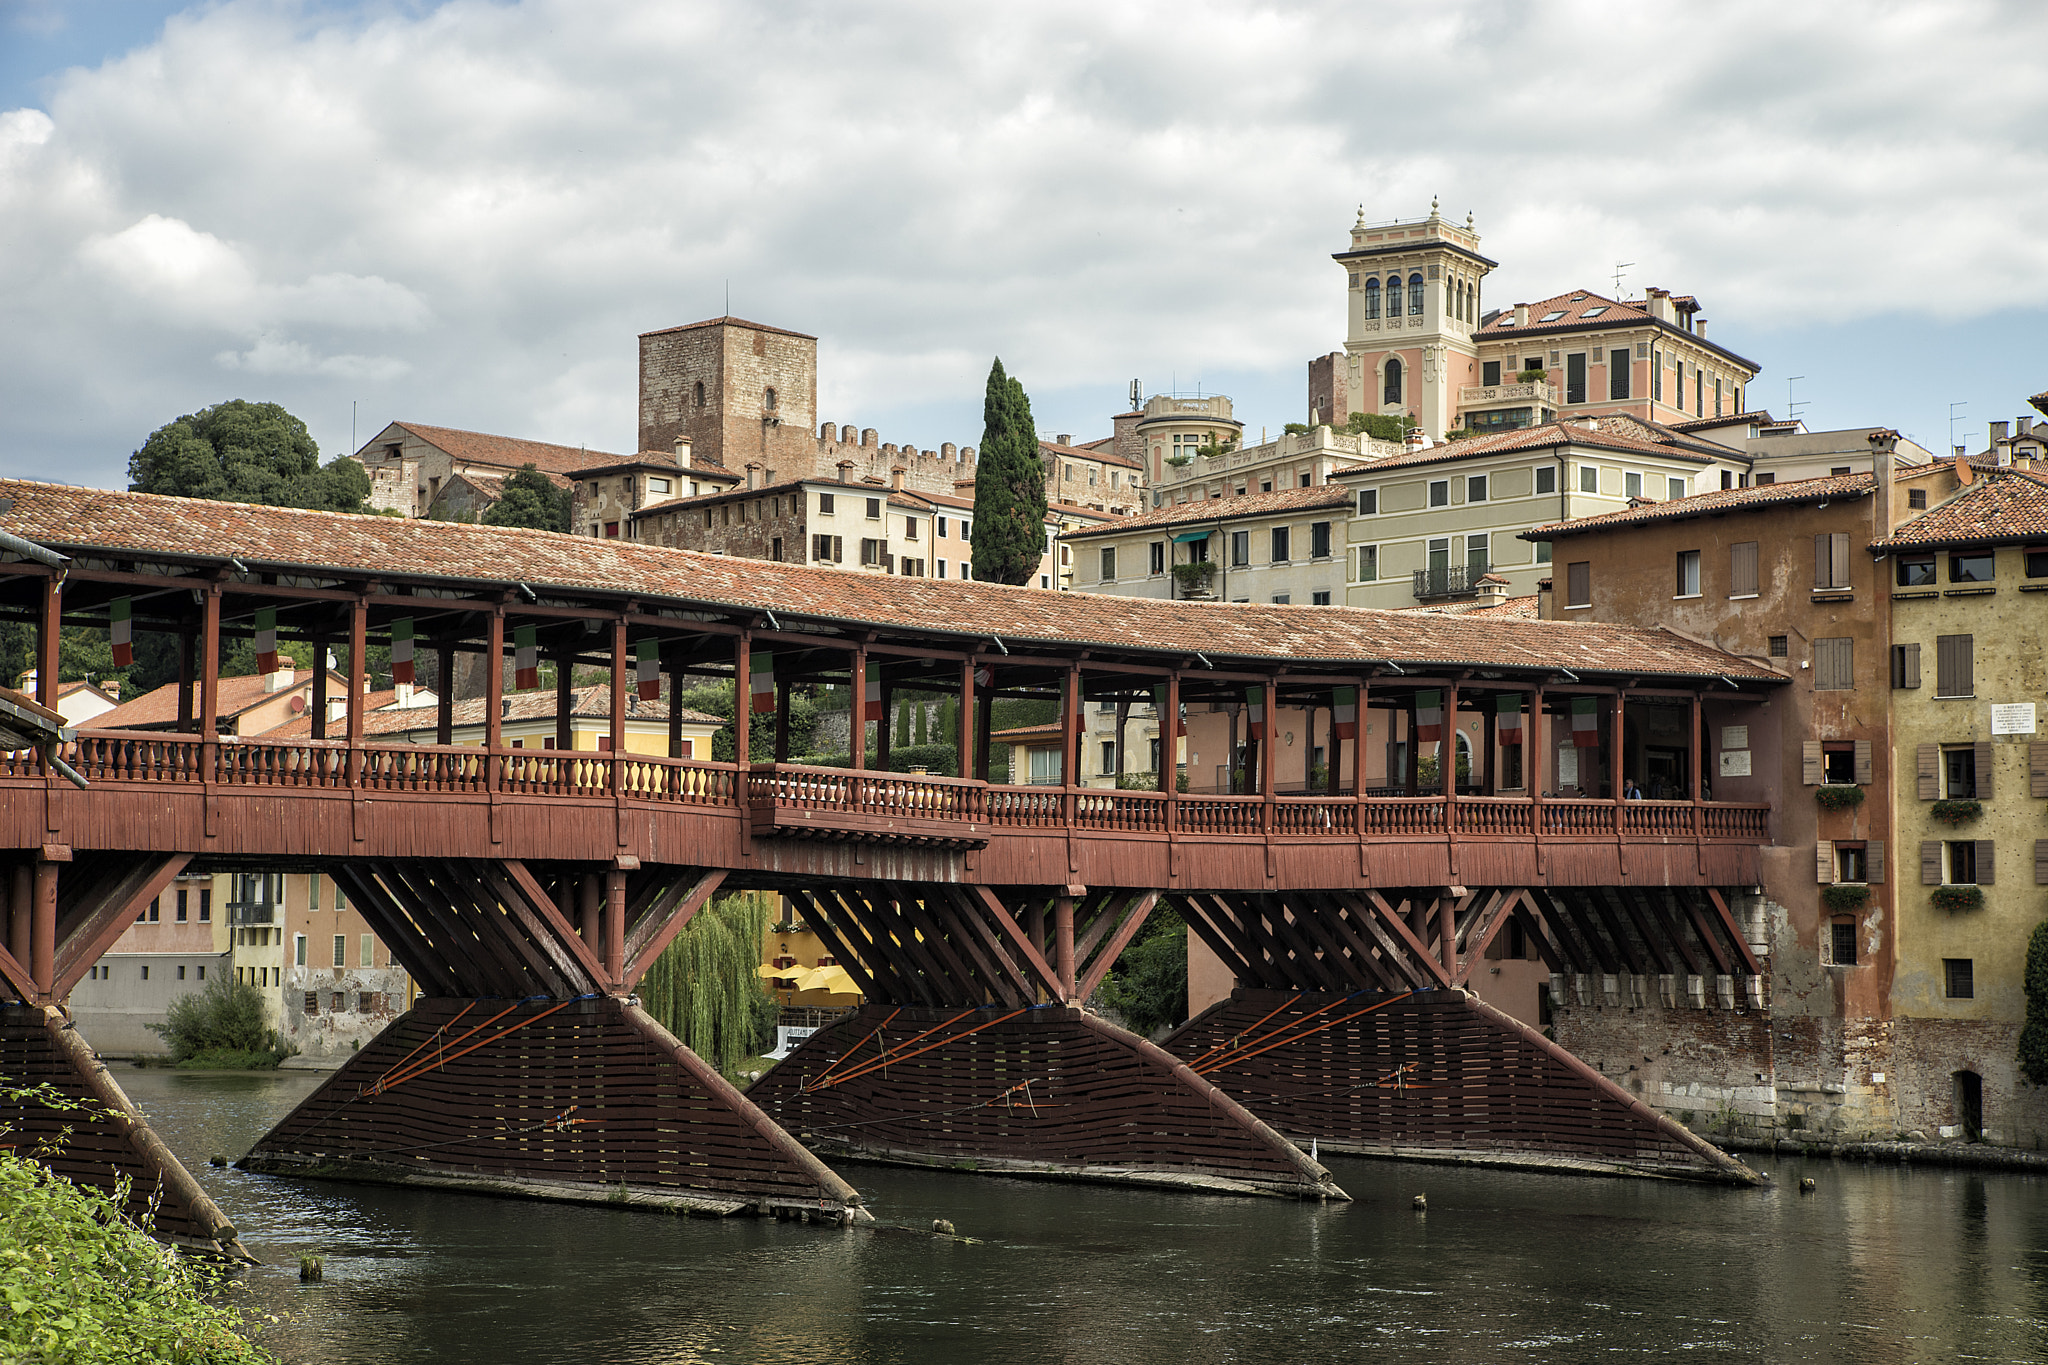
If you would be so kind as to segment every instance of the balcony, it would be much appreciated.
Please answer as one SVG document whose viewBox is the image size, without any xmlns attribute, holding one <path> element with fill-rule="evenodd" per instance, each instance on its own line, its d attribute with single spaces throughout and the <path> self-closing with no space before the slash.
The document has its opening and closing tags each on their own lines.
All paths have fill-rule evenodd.
<svg viewBox="0 0 2048 1365">
<path fill-rule="evenodd" d="M 1461 387 L 1459 391 L 1459 407 L 1468 411 L 1503 406 L 1537 405 L 1555 408 L 1558 402 L 1556 392 L 1546 379 L 1526 382 L 1514 382 L 1495 385 Z"/>
<path fill-rule="evenodd" d="M 1427 568 L 1414 571 L 1413 595 L 1419 601 L 1424 601 L 1477 594 L 1480 579 L 1492 571 L 1490 567 L 1484 563 Z"/>
</svg>

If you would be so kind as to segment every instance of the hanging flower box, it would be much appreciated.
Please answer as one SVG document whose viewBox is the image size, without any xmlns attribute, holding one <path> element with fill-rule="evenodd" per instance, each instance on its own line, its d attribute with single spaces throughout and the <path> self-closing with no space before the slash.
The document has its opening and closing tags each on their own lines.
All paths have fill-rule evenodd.
<svg viewBox="0 0 2048 1365">
<path fill-rule="evenodd" d="M 1837 784 L 1816 787 L 1816 802 L 1823 809 L 1832 811 L 1850 809 L 1862 804 L 1865 798 L 1865 791 L 1861 786 Z"/>
<path fill-rule="evenodd" d="M 1840 884 L 1823 887 L 1821 897 L 1824 907 L 1831 913 L 1847 913 L 1860 909 L 1869 899 L 1869 889 L 1867 885 L 1857 884 Z"/>
<path fill-rule="evenodd" d="M 1935 801 L 1930 808 L 1930 814 L 1934 819 L 1953 826 L 1979 818 L 1983 812 L 1981 802 L 1975 799 L 1944 799 Z"/>
<path fill-rule="evenodd" d="M 1215 561 L 1204 560 L 1174 565 L 1172 569 L 1173 578 L 1184 588 L 1193 589 L 1206 587 L 1209 580 L 1216 571 Z"/>
<path fill-rule="evenodd" d="M 1935 908 L 1946 911 L 1955 912 L 1981 909 L 1984 903 L 1983 891 L 1976 885 L 1946 885 L 1933 889 L 1932 902 Z"/>
</svg>

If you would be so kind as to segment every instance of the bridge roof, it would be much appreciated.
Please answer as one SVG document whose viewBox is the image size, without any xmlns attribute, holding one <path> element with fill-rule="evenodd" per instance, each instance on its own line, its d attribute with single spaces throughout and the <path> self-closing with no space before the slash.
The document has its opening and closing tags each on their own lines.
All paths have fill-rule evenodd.
<svg viewBox="0 0 2048 1365">
<path fill-rule="evenodd" d="M 1366 668 L 1388 661 L 1400 668 L 1484 668 L 1779 683 L 1787 678 L 1760 661 L 1742 658 L 1666 631 L 1599 623 L 1414 615 L 1360 608 L 1181 602 L 1059 592 L 989 583 L 923 579 L 750 560 L 632 542 L 528 530 L 224 503 L 0 479 L 1 525 L 16 535 L 69 552 L 222 566 L 235 557 L 254 570 L 304 570 L 326 577 L 530 587 L 551 594 L 599 596 L 612 611 L 623 601 L 748 614 L 772 611 L 785 621 L 882 630 L 948 649 L 987 641 L 1131 658 L 1169 656 Z"/>
</svg>

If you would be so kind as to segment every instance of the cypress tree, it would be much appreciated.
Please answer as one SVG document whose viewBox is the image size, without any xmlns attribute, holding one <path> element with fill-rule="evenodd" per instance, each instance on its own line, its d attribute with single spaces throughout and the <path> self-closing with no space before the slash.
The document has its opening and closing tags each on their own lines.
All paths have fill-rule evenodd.
<svg viewBox="0 0 2048 1365">
<path fill-rule="evenodd" d="M 985 426 L 976 466 L 972 564 L 975 579 L 1029 586 L 1038 575 L 1044 545 L 1046 508 L 1045 475 L 1028 398 L 1020 382 L 1006 375 L 999 357 L 993 362 L 985 393 Z"/>
<path fill-rule="evenodd" d="M 2020 1071 L 2029 1084 L 2036 1086 L 2048 1085 L 2048 921 L 2036 926 L 2029 941 L 2024 971 L 2025 1021 L 2018 1042 L 2018 1062 Z"/>
</svg>

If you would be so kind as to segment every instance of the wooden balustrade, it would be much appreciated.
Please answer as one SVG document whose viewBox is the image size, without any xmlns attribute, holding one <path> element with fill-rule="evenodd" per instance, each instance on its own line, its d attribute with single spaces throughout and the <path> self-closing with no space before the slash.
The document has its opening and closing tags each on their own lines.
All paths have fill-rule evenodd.
<svg viewBox="0 0 2048 1365">
<path fill-rule="evenodd" d="M 1283 797 L 1278 799 L 1273 809 L 1272 833 L 1294 837 L 1353 837 L 1359 805 L 1351 800 Z"/>
<path fill-rule="evenodd" d="M 1164 834 L 1167 829 L 1167 797 L 1157 792 L 1082 790 L 1075 795 L 1075 827 L 1082 829 Z"/>
<path fill-rule="evenodd" d="M 1460 797 L 1454 805 L 1456 831 L 1462 835 L 1501 836 L 1529 836 L 1534 830 L 1534 803 L 1524 798 L 1478 797 Z"/>
<path fill-rule="evenodd" d="M 1185 834 L 1259 836 L 1263 831 L 1264 800 L 1255 796 L 1179 796 L 1176 802 L 1178 832 Z"/>
<path fill-rule="evenodd" d="M 1064 828 L 1064 789 L 1058 786 L 989 786 L 986 799 L 987 821 L 992 826 L 1011 828 Z"/>
<path fill-rule="evenodd" d="M 1366 835 L 1426 835 L 1443 833 L 1445 826 L 1445 800 L 1440 797 L 1402 797 L 1383 799 L 1369 799 L 1361 804 L 1360 816 L 1362 833 Z"/>
<path fill-rule="evenodd" d="M 1553 835 L 1594 836 L 1601 835 L 1613 837 L 1618 829 L 1613 801 L 1549 798 L 1542 803 L 1543 819 L 1542 833 Z"/>
</svg>

